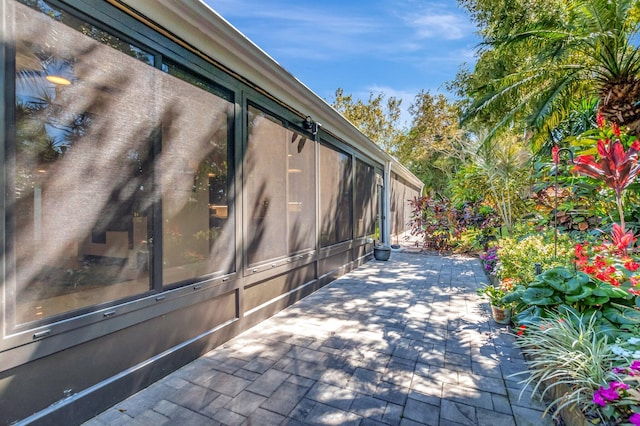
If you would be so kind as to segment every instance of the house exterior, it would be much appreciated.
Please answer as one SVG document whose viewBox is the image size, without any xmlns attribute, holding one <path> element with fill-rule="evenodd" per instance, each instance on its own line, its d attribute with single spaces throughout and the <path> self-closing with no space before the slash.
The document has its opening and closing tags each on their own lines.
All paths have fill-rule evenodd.
<svg viewBox="0 0 640 426">
<path fill-rule="evenodd" d="M 0 159 L 2 163 L 0 206 L 5 218 L 0 227 L 1 251 L 0 424 L 77 424 L 143 388 L 372 258 L 374 242 L 392 243 L 392 235 L 404 234 L 410 211 L 406 201 L 421 193 L 421 182 L 204 3 L 196 0 L 50 0 L 0 0 L 0 123 Z"/>
</svg>

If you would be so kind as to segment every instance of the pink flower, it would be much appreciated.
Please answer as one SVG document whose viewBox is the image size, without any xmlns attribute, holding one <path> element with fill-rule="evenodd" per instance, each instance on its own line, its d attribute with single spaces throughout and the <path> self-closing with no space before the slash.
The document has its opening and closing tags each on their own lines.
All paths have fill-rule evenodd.
<svg viewBox="0 0 640 426">
<path fill-rule="evenodd" d="M 633 370 L 640 371 L 640 360 L 634 360 L 631 365 L 630 368 Z"/>
<path fill-rule="evenodd" d="M 595 391 L 593 397 L 593 402 L 598 405 L 602 407 L 606 406 L 606 402 L 602 396 L 600 392 L 601 391 Z"/>
<path fill-rule="evenodd" d="M 614 390 L 616 390 L 620 389 L 625 390 L 629 389 L 629 386 L 626 384 L 622 382 L 619 382 L 615 381 L 610 383 L 610 388 Z"/>
<path fill-rule="evenodd" d="M 639 413 L 635 413 L 630 416 L 629 421 L 632 424 L 636 426 L 640 426 L 640 415 Z"/>
</svg>

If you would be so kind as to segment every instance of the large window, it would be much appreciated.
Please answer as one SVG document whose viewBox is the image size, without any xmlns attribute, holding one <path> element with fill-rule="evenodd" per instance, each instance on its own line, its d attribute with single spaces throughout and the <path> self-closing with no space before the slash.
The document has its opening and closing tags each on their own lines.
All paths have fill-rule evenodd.
<svg viewBox="0 0 640 426">
<path fill-rule="evenodd" d="M 233 118 L 233 94 L 168 61 L 158 66 L 161 56 L 50 5 L 46 1 L 28 2 L 33 7 L 12 3 L 15 53 L 15 128 L 8 129 L 6 155 L 8 210 L 6 302 L 10 322 L 16 326 L 100 304 L 126 299 L 214 273 L 233 271 L 235 263 L 235 231 L 229 193 L 230 124 Z"/>
<path fill-rule="evenodd" d="M 376 176 L 374 168 L 360 160 L 356 160 L 356 206 L 355 210 L 356 224 L 356 237 L 363 237 L 375 234 L 375 230 L 377 214 L 377 191 Z"/>
<path fill-rule="evenodd" d="M 315 247 L 315 143 L 302 133 L 286 128 L 282 121 L 254 107 L 250 107 L 248 112 L 249 134 L 244 169 L 247 206 L 246 232 L 247 238 L 246 242 L 248 261 L 250 265 L 310 250 Z"/>
<path fill-rule="evenodd" d="M 321 246 L 327 246 L 352 239 L 353 206 L 352 193 L 352 161 L 350 156 L 325 145 L 320 145 L 320 200 L 321 222 Z"/>
<path fill-rule="evenodd" d="M 190 74 L 176 65 L 164 64 L 169 75 L 164 74 L 159 85 L 160 107 L 162 114 L 162 152 L 156 167 L 162 190 L 163 284 L 170 284 L 217 272 L 233 272 L 235 256 L 234 225 L 228 198 L 228 151 L 229 136 L 228 121 L 232 114 L 232 103 L 222 98 L 231 96 Z"/>
<path fill-rule="evenodd" d="M 9 253 L 13 261 L 8 269 L 9 296 L 8 307 L 14 323 L 25 323 L 80 308 L 146 292 L 150 289 L 149 269 L 150 255 L 148 248 L 153 200 L 152 185 L 154 154 L 152 149 L 158 115 L 153 96 L 155 90 L 152 54 L 38 1 L 37 10 L 15 3 L 15 121 L 15 131 L 9 132 L 6 164 L 9 177 L 9 200 L 10 224 Z"/>
</svg>

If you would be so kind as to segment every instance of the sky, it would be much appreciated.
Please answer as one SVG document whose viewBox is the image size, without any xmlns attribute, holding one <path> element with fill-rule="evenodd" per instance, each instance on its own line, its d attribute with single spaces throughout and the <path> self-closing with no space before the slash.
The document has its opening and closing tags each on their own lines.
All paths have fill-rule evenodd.
<svg viewBox="0 0 640 426">
<path fill-rule="evenodd" d="M 453 97 L 446 89 L 445 83 L 454 79 L 462 64 L 472 67 L 475 62 L 474 55 L 480 41 L 477 30 L 466 11 L 458 7 L 457 0 L 206 0 L 207 4 L 316 94 L 330 103 L 334 101 L 337 88 L 366 102 L 371 92 L 402 99 L 403 123 L 408 124 L 409 116 L 407 111 L 415 96 L 422 90 L 428 91 L 433 95 L 441 93 Z"/>
</svg>

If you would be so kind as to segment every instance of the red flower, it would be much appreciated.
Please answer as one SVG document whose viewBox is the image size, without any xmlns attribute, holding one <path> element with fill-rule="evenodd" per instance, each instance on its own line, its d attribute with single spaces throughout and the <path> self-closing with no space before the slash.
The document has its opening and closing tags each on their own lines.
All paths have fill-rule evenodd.
<svg viewBox="0 0 640 426">
<path fill-rule="evenodd" d="M 629 246 L 637 240 L 634 236 L 631 230 L 627 232 L 618 224 L 614 223 L 613 225 L 612 240 L 617 249 L 625 253 Z"/>
<path fill-rule="evenodd" d="M 613 123 L 612 121 L 612 128 L 613 132 L 616 137 L 620 137 L 620 129 L 617 123 Z"/>
<path fill-rule="evenodd" d="M 599 270 L 595 267 L 591 265 L 586 265 L 584 268 L 583 272 L 584 272 L 590 275 L 595 275 L 598 271 Z"/>
<path fill-rule="evenodd" d="M 526 330 L 526 326 L 524 325 L 520 325 L 517 334 L 519 336 L 523 335 L 525 330 Z"/>
<path fill-rule="evenodd" d="M 640 264 L 637 263 L 631 260 L 625 262 L 624 267 L 628 270 L 633 272 L 637 270 L 640 266 Z"/>
<path fill-rule="evenodd" d="M 600 129 L 603 129 L 606 123 L 605 118 L 598 112 L 596 116 L 596 118 L 597 124 Z"/>
<path fill-rule="evenodd" d="M 554 145 L 554 146 L 552 149 L 552 157 L 555 164 L 558 165 L 560 161 L 559 154 L 559 149 L 558 145 Z"/>
</svg>

